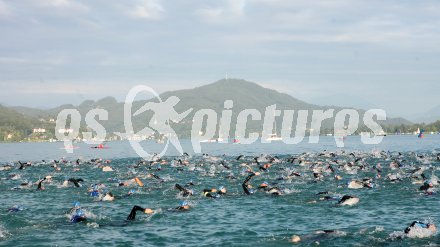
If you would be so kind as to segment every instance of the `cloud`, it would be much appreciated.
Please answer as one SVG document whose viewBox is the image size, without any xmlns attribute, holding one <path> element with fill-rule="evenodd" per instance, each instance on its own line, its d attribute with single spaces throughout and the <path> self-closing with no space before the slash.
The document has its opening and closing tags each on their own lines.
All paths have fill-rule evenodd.
<svg viewBox="0 0 440 247">
<path fill-rule="evenodd" d="M 78 1 L 66 0 L 39 0 L 34 2 L 41 7 L 57 8 L 55 9 L 63 10 L 67 10 L 75 12 L 86 12 L 90 10 L 90 8 L 86 5 Z"/>
<path fill-rule="evenodd" d="M 7 92 L 15 94 L 32 95 L 40 95 L 50 94 L 69 95 L 80 94 L 85 95 L 89 95 L 100 94 L 102 91 L 102 85 L 103 81 L 83 81 L 79 82 L 75 81 L 69 81 L 51 80 L 47 81 L 41 79 L 30 83 L 25 82 L 6 85 L 2 86 L 7 88 Z M 116 90 L 116 82 L 113 87 L 109 87 L 106 92 L 110 95 L 120 93 L 120 88 Z"/>
<path fill-rule="evenodd" d="M 220 23 L 221 22 L 225 23 L 233 19 L 241 18 L 244 14 L 244 10 L 246 6 L 246 0 L 221 0 L 216 2 L 218 4 L 215 6 L 207 6 L 200 8 L 196 10 L 196 14 L 206 21 L 215 22 Z"/>
<path fill-rule="evenodd" d="M 132 10 L 128 11 L 128 13 L 131 17 L 135 18 L 146 19 L 157 20 L 161 19 L 165 10 L 161 4 L 156 0 L 143 0 L 140 4 L 136 5 Z"/>
<path fill-rule="evenodd" d="M 323 95 L 337 91 L 333 85 L 341 85 L 345 82 L 352 82 L 355 88 L 367 86 L 373 91 L 383 84 L 384 92 L 395 90 L 397 95 L 404 93 L 405 88 L 391 84 L 396 81 L 404 85 L 415 85 L 426 82 L 429 88 L 437 89 L 438 70 L 440 47 L 440 1 L 322 0 L 187 0 L 183 1 L 163 0 L 94 0 L 24 0 L 16 1 L 0 0 L 0 31 L 2 38 L 0 45 L 0 84 L 40 85 L 27 89 L 28 93 L 37 92 L 41 95 L 52 90 L 52 84 L 37 84 L 40 78 L 52 83 L 54 87 L 52 94 L 58 93 L 62 95 L 76 88 L 86 88 L 88 84 L 96 85 L 102 95 L 119 94 L 122 88 L 134 81 L 152 81 L 161 90 L 189 87 L 195 81 L 206 83 L 222 77 L 226 71 L 240 77 L 279 86 L 278 80 L 286 83 L 279 88 L 296 96 L 306 99 L 308 95 Z M 16 89 L 15 93 L 4 92 L 12 101 L 20 91 Z M 422 105 L 424 96 L 415 96 L 417 102 Z M 68 84 L 70 81 L 74 86 L 57 87 L 56 84 Z M 25 100 L 33 103 L 33 95 Z"/>
<path fill-rule="evenodd" d="M 11 17 L 12 15 L 12 11 L 8 5 L 3 1 L 0 0 L 0 19 L 7 18 Z"/>
<path fill-rule="evenodd" d="M 53 65 L 53 66 L 66 64 L 67 60 L 63 58 L 60 57 L 56 58 L 34 58 L 14 57 L 0 57 L 0 64 L 13 65 Z"/>
</svg>

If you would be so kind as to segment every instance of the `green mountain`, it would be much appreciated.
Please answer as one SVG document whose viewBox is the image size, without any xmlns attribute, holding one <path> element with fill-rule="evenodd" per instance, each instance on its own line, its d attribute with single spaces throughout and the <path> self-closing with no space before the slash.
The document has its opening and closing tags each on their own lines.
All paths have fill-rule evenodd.
<svg viewBox="0 0 440 247">
<path fill-rule="evenodd" d="M 160 94 L 161 99 L 165 100 L 171 96 L 177 96 L 181 101 L 174 107 L 178 113 L 183 112 L 191 108 L 195 109 L 184 120 L 177 124 L 173 124 L 173 127 L 180 136 L 186 137 L 190 136 L 192 121 L 195 112 L 200 109 L 213 109 L 217 114 L 219 119 L 224 108 L 223 104 L 225 100 L 232 100 L 234 104 L 232 109 L 233 113 L 230 135 L 231 138 L 235 132 L 236 121 L 238 113 L 244 109 L 256 109 L 262 113 L 262 118 L 266 107 L 275 104 L 278 110 L 309 110 L 309 122 L 310 124 L 312 114 L 311 110 L 315 110 L 335 109 L 335 113 L 343 108 L 339 107 L 321 106 L 306 103 L 287 94 L 281 93 L 274 90 L 265 88 L 255 83 L 237 79 L 225 79 L 206 85 L 190 89 L 171 91 Z M 31 118 L 56 118 L 57 114 L 63 109 L 72 108 L 78 109 L 82 116 L 82 126 L 85 126 L 84 118 L 86 114 L 90 109 L 99 108 L 106 109 L 109 113 L 109 121 L 98 121 L 106 128 L 107 133 L 120 132 L 124 133 L 125 131 L 123 120 L 124 108 L 123 102 L 117 102 L 113 97 L 107 97 L 97 101 L 87 100 L 77 106 L 65 105 L 53 109 L 43 110 L 21 107 L 14 107 L 15 110 Z M 132 119 L 135 131 L 137 131 L 147 126 L 153 112 L 146 112 Z M 405 125 L 412 124 L 408 121 L 400 118 L 392 118 L 385 121 L 379 122 L 384 126 Z M 248 121 L 248 131 L 253 132 L 261 132 L 263 120 L 259 121 Z M 334 119 L 328 119 L 322 123 L 321 133 L 333 133 L 333 127 Z M 133 103 L 133 112 L 140 108 L 147 102 L 156 101 L 156 99 L 137 101 Z M 282 122 L 282 117 L 277 117 L 276 125 L 279 134 Z M 292 128 L 295 128 L 296 120 L 296 115 L 295 113 Z M 362 118 L 365 111 L 360 109 L 359 113 Z M 362 125 L 360 131 L 366 129 Z"/>
<path fill-rule="evenodd" d="M 41 137 L 45 139 L 53 137 L 53 134 L 47 133 L 37 134 L 33 134 L 33 128 L 42 128 L 47 129 L 48 132 L 53 132 L 54 128 L 53 124 L 41 121 L 34 117 L 27 115 L 25 115 L 11 108 L 5 107 L 0 105 L 0 141 L 20 141 L 26 139 L 37 139 Z M 32 109 L 30 112 L 34 112 Z"/>
</svg>

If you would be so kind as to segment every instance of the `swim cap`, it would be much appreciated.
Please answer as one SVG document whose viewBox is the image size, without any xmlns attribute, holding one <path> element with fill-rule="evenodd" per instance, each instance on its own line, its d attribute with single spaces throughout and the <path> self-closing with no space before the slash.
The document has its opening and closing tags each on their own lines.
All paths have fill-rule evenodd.
<svg viewBox="0 0 440 247">
<path fill-rule="evenodd" d="M 79 207 L 80 206 L 80 202 L 76 201 L 73 203 L 74 207 Z"/>
<path fill-rule="evenodd" d="M 24 207 L 21 205 L 15 205 L 7 210 L 10 212 L 16 212 L 24 210 Z"/>
<path fill-rule="evenodd" d="M 85 215 L 84 211 L 81 209 L 77 209 L 75 215 L 81 217 Z"/>
<path fill-rule="evenodd" d="M 224 189 L 224 186 L 221 186 L 217 189 L 220 191 Z"/>
<path fill-rule="evenodd" d="M 422 222 L 418 222 L 414 225 L 419 227 L 422 228 L 427 228 L 428 227 L 427 224 L 421 223 Z"/>
<path fill-rule="evenodd" d="M 135 189 L 131 189 L 129 192 L 129 194 L 133 194 L 137 191 Z"/>
<path fill-rule="evenodd" d="M 188 202 L 186 201 L 182 201 L 180 205 L 182 207 L 189 205 L 188 204 Z"/>
<path fill-rule="evenodd" d="M 267 187 L 268 185 L 268 183 L 266 181 L 264 182 L 259 186 L 262 187 Z"/>
</svg>

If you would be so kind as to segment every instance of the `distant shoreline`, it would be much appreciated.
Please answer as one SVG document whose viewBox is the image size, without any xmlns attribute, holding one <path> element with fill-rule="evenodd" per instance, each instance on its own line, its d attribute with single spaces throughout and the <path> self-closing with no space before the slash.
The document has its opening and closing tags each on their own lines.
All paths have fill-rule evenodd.
<svg viewBox="0 0 440 247">
<path fill-rule="evenodd" d="M 44 140 L 34 140 L 28 141 L 22 140 L 24 141 L 0 141 L 0 144 L 13 143 L 62 143 L 62 141 L 54 140 L 56 141 Z M 392 134 L 380 135 L 385 137 L 388 136 L 412 136 L 417 137 L 417 135 L 412 133 L 409 133 L 405 134 Z M 128 141 L 130 141 L 126 139 L 122 140 L 106 140 L 103 142 L 109 143 L 113 142 Z M 440 133 L 424 133 L 425 136 L 431 136 L 440 135 Z M 334 137 L 334 135 L 329 135 L 323 134 L 319 136 L 322 137 Z M 358 137 L 363 136 L 360 134 L 354 134 L 348 136 L 354 137 Z M 231 137 L 231 142 L 223 143 L 220 144 L 233 144 L 232 140 L 234 139 L 232 138 Z M 146 140 L 142 140 L 145 141 L 157 141 L 154 139 L 148 139 Z M 190 138 L 179 138 L 182 140 L 190 140 Z M 76 141 L 78 142 L 73 142 L 76 143 L 86 143 L 83 141 Z M 272 141 L 272 143 L 281 142 L 283 141 Z M 212 143 L 216 143 L 218 142 L 214 142 Z M 307 138 L 308 136 L 304 137 Z"/>
</svg>

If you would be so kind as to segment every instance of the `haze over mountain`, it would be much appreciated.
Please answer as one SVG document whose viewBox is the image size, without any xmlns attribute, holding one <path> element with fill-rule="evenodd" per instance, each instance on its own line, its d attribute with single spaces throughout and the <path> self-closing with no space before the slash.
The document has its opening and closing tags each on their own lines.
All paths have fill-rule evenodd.
<svg viewBox="0 0 440 247">
<path fill-rule="evenodd" d="M 380 107 L 376 104 L 368 100 L 363 98 L 359 95 L 351 95 L 344 93 L 336 93 L 338 94 L 333 94 L 316 98 L 311 99 L 310 102 L 318 105 L 325 106 L 333 106 L 344 107 L 348 106 L 353 107 L 359 109 L 378 109 L 382 108 Z"/>
<path fill-rule="evenodd" d="M 176 111 L 180 113 L 192 108 L 194 109 L 185 119 L 178 124 L 174 124 L 173 127 L 178 134 L 184 136 L 189 136 L 192 124 L 192 119 L 196 111 L 200 109 L 212 109 L 217 113 L 219 119 L 224 108 L 224 100 L 233 100 L 233 111 L 230 137 L 235 133 L 235 126 L 238 113 L 245 109 L 256 109 L 262 113 L 263 118 L 266 107 L 276 104 L 277 110 L 310 110 L 308 122 L 310 123 L 312 115 L 311 110 L 326 109 L 335 109 L 335 113 L 343 108 L 339 107 L 320 106 L 304 102 L 284 93 L 281 93 L 271 89 L 265 88 L 255 83 L 238 79 L 223 79 L 216 82 L 206 85 L 190 89 L 171 91 L 160 94 L 161 99 L 165 100 L 171 96 L 176 96 L 181 100 L 175 107 Z M 123 121 L 124 106 L 124 102 L 118 102 L 114 97 L 107 97 L 97 101 L 87 100 L 77 106 L 69 105 L 64 105 L 51 109 L 45 110 L 26 107 L 11 107 L 10 109 L 20 113 L 30 118 L 37 119 L 55 118 L 62 109 L 73 108 L 78 109 L 83 119 L 88 111 L 95 108 L 101 108 L 106 109 L 109 113 L 109 121 L 98 121 L 106 128 L 107 132 L 125 132 Z M 133 119 L 134 130 L 139 130 L 147 126 L 147 124 L 152 115 L 151 110 Z M 412 124 L 408 121 L 401 118 L 389 118 L 385 121 L 380 122 L 384 125 L 389 125 Z M 248 121 L 248 131 L 253 132 L 257 131 L 261 132 L 263 121 Z M 323 122 L 321 132 L 331 132 L 333 128 L 334 119 L 328 119 Z M 155 99 L 145 100 L 140 100 L 133 103 L 133 109 L 137 110 L 147 102 L 156 101 Z M 281 129 L 283 115 L 276 119 L 277 132 L 279 133 Z M 297 113 L 295 112 L 292 128 L 295 128 Z M 365 111 L 359 110 L 360 117 L 362 117 Z M 352 108 L 348 106 L 346 108 Z"/>
<path fill-rule="evenodd" d="M 421 109 L 420 113 L 412 115 L 408 117 L 411 121 L 419 123 L 431 123 L 436 121 L 440 119 L 440 105 L 438 105 L 436 106 L 431 108 L 425 109 Z"/>
</svg>

